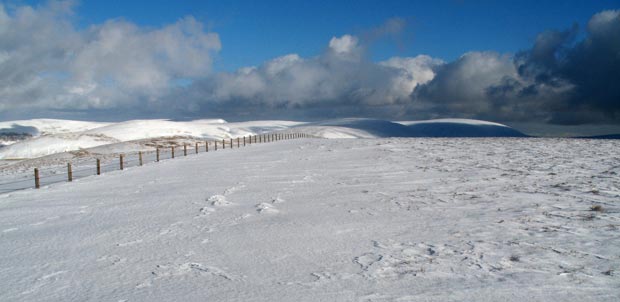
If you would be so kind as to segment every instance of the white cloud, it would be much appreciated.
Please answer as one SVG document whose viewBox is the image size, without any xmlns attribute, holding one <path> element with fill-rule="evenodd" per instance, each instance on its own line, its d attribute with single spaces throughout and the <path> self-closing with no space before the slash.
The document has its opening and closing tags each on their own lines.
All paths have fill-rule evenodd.
<svg viewBox="0 0 620 302">
<path fill-rule="evenodd" d="M 71 2 L 51 2 L 41 7 L 21 6 L 9 11 L 0 3 L 0 84 L 0 109 L 6 110 L 13 109 L 41 110 L 52 109 L 78 110 L 91 109 L 115 109 L 119 107 L 130 107 L 141 102 L 156 100 L 168 94 L 175 87 L 174 80 L 201 77 L 211 72 L 212 57 L 221 47 L 218 34 L 205 32 L 201 23 L 189 16 L 175 23 L 158 28 L 143 28 L 124 20 L 110 20 L 100 25 L 94 25 L 84 30 L 78 30 L 72 25 L 73 17 Z"/>
<path fill-rule="evenodd" d="M 401 98 L 408 97 L 415 89 L 418 85 L 425 84 L 432 80 L 435 76 L 435 69 L 445 63 L 442 60 L 433 58 L 426 55 L 419 55 L 415 57 L 394 57 L 378 64 L 397 69 L 399 72 L 399 76 L 392 78 L 393 90 L 402 92 Z"/>
<path fill-rule="evenodd" d="M 617 28 L 620 21 L 620 10 L 606 10 L 596 14 L 589 20 L 588 25 L 588 30 L 592 33 L 596 34 L 600 33 L 604 33 L 608 31 L 613 27 Z"/>
<path fill-rule="evenodd" d="M 373 107 L 387 105 L 404 104 L 410 101 L 410 95 L 418 84 L 427 82 L 433 78 L 435 68 L 443 62 L 427 56 L 420 56 L 413 58 L 393 58 L 384 62 L 376 63 L 363 59 L 361 48 L 356 37 L 349 35 L 331 38 L 326 52 L 316 57 L 302 58 L 296 54 L 290 54 L 270 60 L 255 68 L 243 69 L 233 73 L 220 73 L 197 82 L 191 88 L 200 92 L 194 95 L 200 98 L 197 102 L 205 106 L 216 103 L 223 107 L 242 104 L 263 105 L 268 107 L 303 108 L 322 106 L 360 106 L 354 110 L 359 110 L 366 106 Z M 237 109 L 229 108 L 232 112 Z"/>
<path fill-rule="evenodd" d="M 341 54 L 352 53 L 358 46 L 358 39 L 350 35 L 344 35 L 340 38 L 336 37 L 332 37 L 329 43 L 329 48 L 335 52 Z"/>
</svg>

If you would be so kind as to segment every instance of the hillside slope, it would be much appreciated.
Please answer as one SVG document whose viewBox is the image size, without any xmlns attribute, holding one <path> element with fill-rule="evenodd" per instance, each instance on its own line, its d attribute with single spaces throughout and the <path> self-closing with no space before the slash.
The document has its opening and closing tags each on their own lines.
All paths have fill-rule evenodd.
<svg viewBox="0 0 620 302">
<path fill-rule="evenodd" d="M 501 124 L 475 120 L 455 119 L 448 119 L 408 122 L 394 122 L 374 119 L 347 118 L 319 122 L 271 121 L 254 121 L 230 123 L 220 119 L 185 121 L 155 120 L 135 120 L 117 123 L 95 123 L 67 121 L 65 125 L 56 120 L 34 120 L 30 123 L 22 122 L 20 127 L 34 137 L 0 148 L 0 159 L 13 159 L 34 158 L 62 152 L 66 152 L 129 141 L 179 137 L 205 140 L 240 137 L 278 131 L 291 131 L 302 132 L 325 138 L 373 138 L 396 137 L 525 137 L 525 135 L 514 129 Z M 15 131 L 19 128 L 5 128 Z"/>
</svg>

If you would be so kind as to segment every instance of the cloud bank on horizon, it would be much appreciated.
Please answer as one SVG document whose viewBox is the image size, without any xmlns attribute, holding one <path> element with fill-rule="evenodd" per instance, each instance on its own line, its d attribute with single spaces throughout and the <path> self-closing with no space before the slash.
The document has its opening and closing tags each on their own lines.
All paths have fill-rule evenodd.
<svg viewBox="0 0 620 302">
<path fill-rule="evenodd" d="M 68 2 L 51 2 L 39 7 L 20 6 L 8 9 L 0 3 L 0 119 L 20 118 L 28 115 L 75 118 L 82 115 L 113 119 L 121 114 L 127 117 L 221 117 L 233 119 L 285 118 L 300 119 L 359 116 L 393 119 L 416 119 L 450 117 L 472 118 L 506 122 L 541 122 L 557 124 L 620 123 L 620 10 L 604 10 L 592 16 L 582 36 L 576 24 L 564 31 L 551 30 L 540 33 L 532 47 L 514 54 L 503 54 L 491 51 L 471 51 L 450 63 L 427 55 L 395 57 L 376 63 L 367 58 L 367 44 L 381 35 L 396 35 L 405 26 L 403 20 L 395 18 L 359 37 L 348 35 L 331 38 L 322 54 L 305 58 L 293 53 L 269 60 L 258 66 L 245 67 L 233 72 L 219 72 L 212 70 L 213 61 L 222 47 L 218 34 L 206 31 L 202 23 L 189 16 L 159 28 L 144 28 L 127 21 L 114 19 L 83 29 L 74 27 L 72 4 Z"/>
</svg>

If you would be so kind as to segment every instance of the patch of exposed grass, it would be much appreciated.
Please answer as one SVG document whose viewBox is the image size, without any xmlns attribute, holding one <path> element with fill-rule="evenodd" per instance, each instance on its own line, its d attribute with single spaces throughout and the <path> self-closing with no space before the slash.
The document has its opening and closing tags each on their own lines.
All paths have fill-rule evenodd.
<svg viewBox="0 0 620 302">
<path fill-rule="evenodd" d="M 602 212 L 604 211 L 603 207 L 600 205 L 592 205 L 590 208 L 591 211 Z"/>
</svg>

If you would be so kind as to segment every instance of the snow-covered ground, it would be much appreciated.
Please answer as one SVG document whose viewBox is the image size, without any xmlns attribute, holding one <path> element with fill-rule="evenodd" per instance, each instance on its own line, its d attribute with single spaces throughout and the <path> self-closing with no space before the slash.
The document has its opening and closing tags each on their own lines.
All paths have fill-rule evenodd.
<svg viewBox="0 0 620 302">
<path fill-rule="evenodd" d="M 619 141 L 554 139 L 487 138 L 483 139 L 299 139 L 195 155 L 58 184 L 0 195 L 0 301 L 451 301 L 618 301 L 620 294 L 620 145 Z"/>
</svg>

